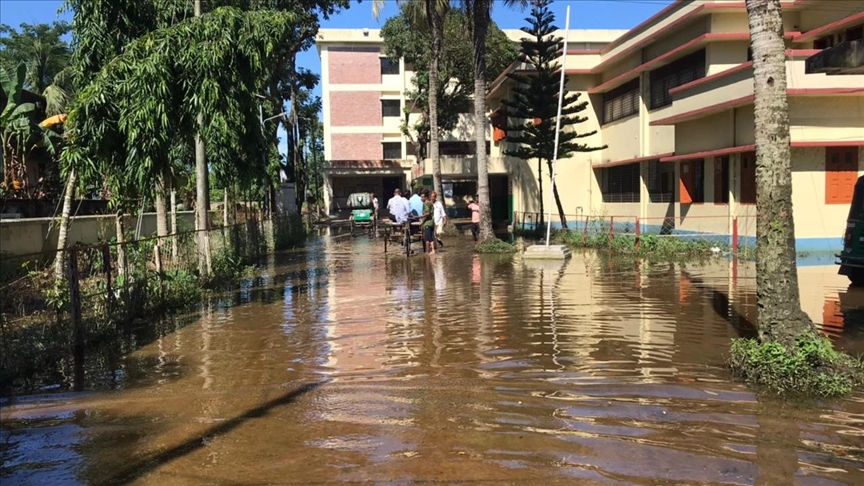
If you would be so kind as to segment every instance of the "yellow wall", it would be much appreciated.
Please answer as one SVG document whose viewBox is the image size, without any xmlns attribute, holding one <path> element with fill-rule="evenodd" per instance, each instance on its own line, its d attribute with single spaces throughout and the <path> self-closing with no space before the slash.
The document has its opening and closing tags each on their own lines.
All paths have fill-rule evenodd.
<svg viewBox="0 0 864 486">
<path fill-rule="evenodd" d="M 793 209 L 797 237 L 823 237 L 835 235 L 841 237 L 845 228 L 845 221 L 849 211 L 849 204 L 825 204 L 825 149 L 820 147 L 813 148 L 793 148 L 792 153 L 793 175 Z M 859 176 L 864 174 L 861 170 L 862 166 L 861 155 L 864 149 L 859 148 Z"/>
<path fill-rule="evenodd" d="M 813 97 L 805 96 L 790 97 L 789 101 L 791 133 L 792 141 L 864 140 L 864 96 L 850 96 Z M 864 78 L 864 76 L 843 76 L 845 77 Z"/>
</svg>

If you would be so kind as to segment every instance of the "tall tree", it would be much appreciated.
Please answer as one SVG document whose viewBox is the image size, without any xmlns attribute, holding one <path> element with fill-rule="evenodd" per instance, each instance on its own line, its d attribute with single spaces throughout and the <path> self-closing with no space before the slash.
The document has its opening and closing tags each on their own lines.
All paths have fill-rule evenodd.
<svg viewBox="0 0 864 486">
<path fill-rule="evenodd" d="M 478 195 L 481 208 L 480 227 L 480 241 L 494 239 L 494 234 L 491 218 L 488 169 L 488 158 L 486 153 L 487 121 L 487 104 L 486 100 L 487 90 L 486 76 L 487 76 L 486 38 L 491 18 L 492 0 L 463 0 L 464 7 L 472 21 L 471 26 L 474 48 L 474 107 L 477 167 L 478 177 Z M 527 4 L 527 0 L 503 0 L 503 5 L 510 7 L 514 6 L 523 7 Z"/>
<path fill-rule="evenodd" d="M 563 38 L 553 35 L 557 28 L 554 24 L 555 17 L 549 8 L 552 0 L 533 0 L 530 18 L 525 19 L 530 26 L 521 29 L 530 36 L 521 40 L 521 60 L 532 67 L 531 74 L 511 74 L 507 76 L 518 84 L 513 89 L 513 98 L 503 101 L 507 117 L 526 121 L 521 124 L 508 127 L 507 142 L 516 145 L 516 149 L 506 150 L 505 154 L 526 160 L 537 159 L 540 200 L 541 224 L 544 218 L 543 203 L 543 162 L 545 161 L 551 178 L 555 147 L 557 112 L 561 82 L 559 57 L 563 48 Z M 564 159 L 576 152 L 588 152 L 600 150 L 606 147 L 594 147 L 578 143 L 578 139 L 595 135 L 597 130 L 581 133 L 571 127 L 587 121 L 587 117 L 577 115 L 587 109 L 588 101 L 579 102 L 581 93 L 570 93 L 567 89 L 567 77 L 565 76 L 561 117 L 558 138 L 558 159 Z M 566 217 L 559 195 L 557 185 L 553 185 L 553 192 L 562 228 L 567 229 Z"/>
<path fill-rule="evenodd" d="M 412 105 L 401 130 L 415 146 L 417 154 L 422 158 L 429 156 L 426 146 L 431 146 L 429 96 L 429 61 L 431 54 L 428 29 L 415 26 L 403 11 L 399 14 L 387 20 L 381 32 L 385 45 L 385 54 L 393 60 L 403 59 L 413 65 L 415 75 L 412 80 L 412 89 L 406 92 L 406 97 L 411 100 Z M 447 40 L 442 47 L 438 62 L 439 72 L 436 96 L 438 132 L 443 136 L 457 127 L 461 115 L 465 114 L 473 94 L 473 44 L 468 27 L 469 18 L 461 10 L 450 10 L 444 20 L 444 36 Z M 518 52 L 507 36 L 492 22 L 486 40 L 490 78 L 504 70 L 516 57 Z M 412 115 L 418 111 L 420 116 Z"/>
<path fill-rule="evenodd" d="M 759 337 L 761 341 L 776 341 L 791 349 L 798 337 L 813 329 L 813 324 L 801 308 L 797 275 L 792 192 L 790 132 L 789 127 L 784 32 L 780 0 L 747 0 L 746 5 L 749 21 L 754 70 L 757 213 L 757 239 L 756 260 Z"/>
<path fill-rule="evenodd" d="M 45 92 L 46 88 L 54 83 L 56 78 L 68 65 L 71 55 L 71 51 L 67 42 L 62 39 L 70 31 L 70 26 L 65 22 L 56 22 L 52 24 L 33 24 L 22 23 L 19 31 L 7 25 L 0 25 L 0 64 L 8 70 L 15 70 L 20 62 L 27 65 L 26 88 L 34 92 L 41 94 Z"/>
</svg>

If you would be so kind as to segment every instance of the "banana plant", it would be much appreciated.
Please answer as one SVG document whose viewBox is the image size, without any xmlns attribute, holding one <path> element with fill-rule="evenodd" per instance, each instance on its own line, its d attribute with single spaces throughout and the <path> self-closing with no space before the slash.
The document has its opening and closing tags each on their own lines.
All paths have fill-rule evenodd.
<svg viewBox="0 0 864 486">
<path fill-rule="evenodd" d="M 43 148 L 52 156 L 55 152 L 55 140 L 59 137 L 55 132 L 47 128 L 39 126 L 35 119 L 39 114 L 34 103 L 22 102 L 23 87 L 26 77 L 26 64 L 20 63 L 14 77 L 5 69 L 0 69 L 0 84 L 6 101 L 0 112 L 0 143 L 2 143 L 2 152 L 3 188 L 7 191 L 17 192 L 26 189 L 27 180 L 26 173 L 26 161 L 31 152 L 36 148 Z"/>
</svg>

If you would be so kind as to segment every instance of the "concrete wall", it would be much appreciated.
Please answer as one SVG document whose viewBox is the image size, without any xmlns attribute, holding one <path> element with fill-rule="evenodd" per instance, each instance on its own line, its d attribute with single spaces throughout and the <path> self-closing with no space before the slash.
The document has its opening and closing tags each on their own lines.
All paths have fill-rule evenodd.
<svg viewBox="0 0 864 486">
<path fill-rule="evenodd" d="M 641 120 L 638 114 L 628 118 L 609 123 L 602 126 L 601 132 L 603 144 L 609 146 L 600 153 L 600 161 L 605 163 L 615 161 L 631 159 L 640 157 L 641 153 L 641 140 L 640 136 L 641 126 Z"/>
<path fill-rule="evenodd" d="M 0 248 L 4 253 L 19 255 L 56 250 L 59 219 L 45 218 L 28 218 L 30 219 L 0 220 Z M 116 236 L 116 217 L 112 215 L 96 215 L 74 217 L 69 227 L 68 246 L 79 244 L 86 245 L 109 241 Z M 141 236 L 146 237 L 156 234 L 156 213 L 145 213 L 142 219 Z M 194 227 L 194 211 L 180 211 L 178 215 L 178 231 L 191 231 Z M 124 219 L 125 228 L 133 232 L 137 224 L 137 216 L 127 215 Z M 211 221 L 221 221 L 221 212 L 210 212 Z"/>
<path fill-rule="evenodd" d="M 793 142 L 804 141 L 859 140 L 864 139 L 864 95 L 852 96 L 812 97 L 807 96 L 791 97 L 789 101 L 790 119 L 790 129 Z M 864 86 L 864 76 L 841 76 L 849 78 L 861 78 L 861 86 Z"/>
</svg>

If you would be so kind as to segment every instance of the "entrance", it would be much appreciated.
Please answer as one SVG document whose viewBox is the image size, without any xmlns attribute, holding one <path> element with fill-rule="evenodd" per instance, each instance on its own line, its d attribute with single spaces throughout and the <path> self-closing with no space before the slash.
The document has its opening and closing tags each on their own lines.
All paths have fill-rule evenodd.
<svg viewBox="0 0 864 486">
<path fill-rule="evenodd" d="M 490 203 L 491 216 L 494 223 L 505 222 L 510 222 L 510 208 L 509 181 L 507 175 L 489 175 Z"/>
</svg>

